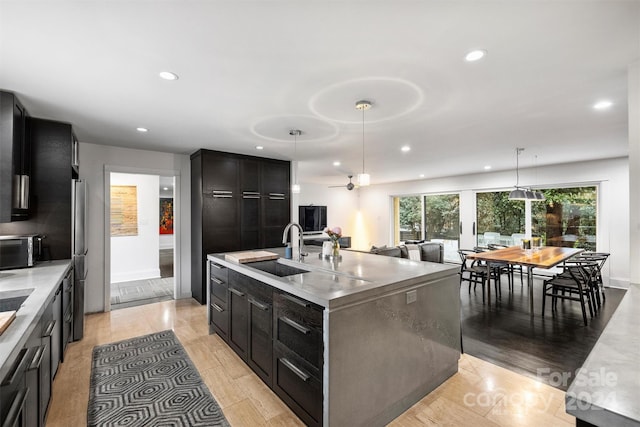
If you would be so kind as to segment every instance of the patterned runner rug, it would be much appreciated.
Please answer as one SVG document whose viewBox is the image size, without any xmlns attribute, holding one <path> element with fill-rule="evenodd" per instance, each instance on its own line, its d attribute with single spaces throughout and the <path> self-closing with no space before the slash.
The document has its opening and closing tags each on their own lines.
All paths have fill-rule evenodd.
<svg viewBox="0 0 640 427">
<path fill-rule="evenodd" d="M 213 426 L 230 427 L 217 403 L 211 395 L 185 350 L 171 330 L 161 332 L 95 347 L 93 353 L 90 393 L 88 409 L 88 426 Z"/>
</svg>

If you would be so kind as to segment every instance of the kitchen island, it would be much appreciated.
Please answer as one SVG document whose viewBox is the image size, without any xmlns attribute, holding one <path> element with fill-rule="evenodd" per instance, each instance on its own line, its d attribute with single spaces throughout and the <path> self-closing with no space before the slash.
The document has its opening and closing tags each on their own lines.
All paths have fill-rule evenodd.
<svg viewBox="0 0 640 427">
<path fill-rule="evenodd" d="M 312 251 L 302 263 L 283 258 L 284 249 L 268 249 L 281 256 L 276 260 L 239 263 L 224 254 L 209 254 L 208 295 L 210 331 L 218 333 L 306 424 L 330 426 L 382 426 L 401 414 L 457 371 L 460 352 L 460 312 L 458 267 L 342 250 L 340 259 L 327 259 Z M 271 350 L 273 357 L 263 357 Z"/>
</svg>

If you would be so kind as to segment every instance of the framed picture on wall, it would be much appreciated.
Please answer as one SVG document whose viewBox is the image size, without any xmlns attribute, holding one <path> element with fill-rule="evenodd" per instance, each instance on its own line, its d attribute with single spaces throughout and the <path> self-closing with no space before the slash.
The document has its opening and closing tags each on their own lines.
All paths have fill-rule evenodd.
<svg viewBox="0 0 640 427">
<path fill-rule="evenodd" d="M 160 217 L 159 234 L 173 234 L 173 198 L 160 198 Z"/>
</svg>

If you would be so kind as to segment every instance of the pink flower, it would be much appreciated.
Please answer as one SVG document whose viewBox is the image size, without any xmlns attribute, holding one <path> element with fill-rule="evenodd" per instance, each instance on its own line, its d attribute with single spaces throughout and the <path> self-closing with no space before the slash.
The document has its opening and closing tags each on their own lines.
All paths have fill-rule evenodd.
<svg viewBox="0 0 640 427">
<path fill-rule="evenodd" d="M 335 227 L 331 230 L 334 234 L 341 235 L 342 231 L 340 227 Z"/>
<path fill-rule="evenodd" d="M 340 227 L 336 227 L 330 228 L 328 227 L 324 229 L 324 232 L 329 236 L 331 240 L 336 241 L 341 237 L 342 237 L 342 231 Z"/>
</svg>

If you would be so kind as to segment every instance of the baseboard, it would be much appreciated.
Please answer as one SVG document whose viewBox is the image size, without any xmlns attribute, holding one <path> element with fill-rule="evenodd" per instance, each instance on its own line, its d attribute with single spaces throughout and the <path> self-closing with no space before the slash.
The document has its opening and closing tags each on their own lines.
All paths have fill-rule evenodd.
<svg viewBox="0 0 640 427">
<path fill-rule="evenodd" d="M 160 278 L 160 269 L 159 268 L 155 269 L 151 269 L 135 271 L 130 271 L 121 273 L 113 274 L 112 272 L 111 279 L 111 283 L 117 283 L 133 281 L 140 280 Z"/>
</svg>

